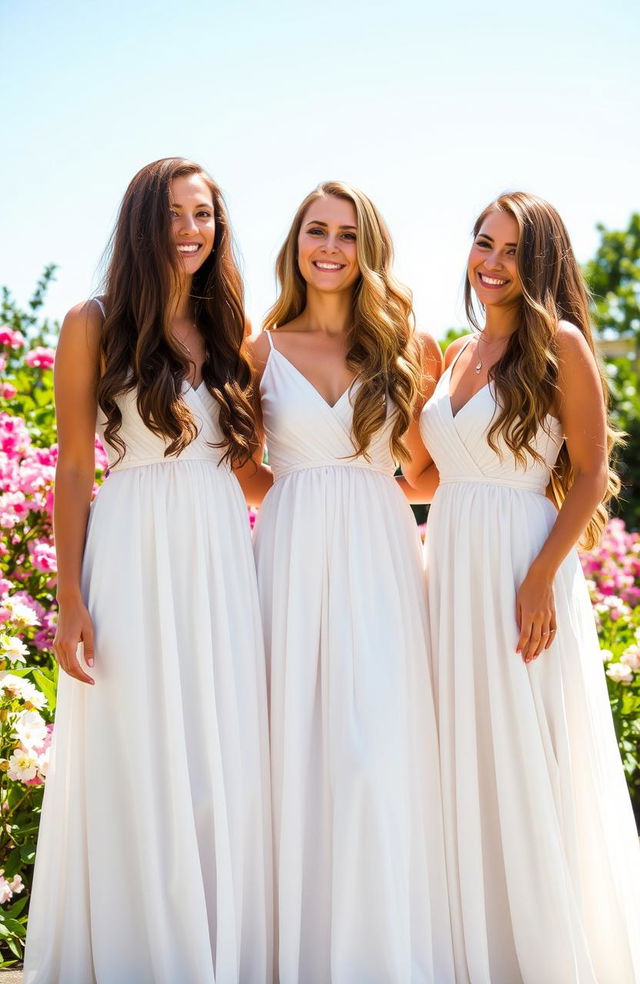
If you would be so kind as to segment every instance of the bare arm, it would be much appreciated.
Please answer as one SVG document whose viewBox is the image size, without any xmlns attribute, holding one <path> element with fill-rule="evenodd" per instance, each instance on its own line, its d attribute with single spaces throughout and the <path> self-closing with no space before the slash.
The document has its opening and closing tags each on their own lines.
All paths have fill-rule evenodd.
<svg viewBox="0 0 640 984">
<path fill-rule="evenodd" d="M 518 592 L 516 604 L 520 635 L 518 649 L 527 663 L 553 642 L 556 625 L 553 591 L 553 580 L 562 561 L 579 540 L 606 488 L 608 479 L 606 412 L 599 375 L 595 360 L 581 332 L 577 328 L 562 322 L 558 332 L 560 405 L 558 411 L 575 476 L 575 480 L 559 511 L 557 519 L 546 541 L 531 566 Z"/>
<path fill-rule="evenodd" d="M 88 301 L 72 309 L 64 320 L 56 355 L 54 378 L 59 451 L 55 477 L 54 528 L 58 568 L 57 593 L 59 613 L 54 650 L 61 667 L 72 676 L 86 683 L 94 682 L 79 663 L 76 652 L 79 641 L 83 641 L 85 663 L 93 665 L 93 629 L 90 617 L 81 595 L 80 578 L 89 507 L 95 472 L 94 443 L 97 405 L 96 388 L 98 377 L 98 347 L 102 317 L 96 304 Z"/>
<path fill-rule="evenodd" d="M 248 356 L 252 365 L 254 376 L 254 410 L 258 435 L 260 439 L 260 446 L 250 460 L 244 465 L 233 470 L 240 484 L 248 504 L 254 506 L 259 506 L 273 483 L 273 475 L 270 469 L 263 464 L 264 444 L 264 437 L 259 392 L 259 387 L 269 354 L 269 343 L 263 332 L 245 342 Z"/>
<path fill-rule="evenodd" d="M 414 419 L 404 439 L 411 454 L 411 461 L 403 465 L 403 478 L 398 480 L 410 504 L 430 503 L 439 485 L 439 473 L 421 438 L 419 426 L 420 415 L 425 404 L 432 394 L 443 370 L 443 357 L 439 346 L 432 336 L 425 333 L 419 335 L 422 364 L 422 376 L 421 395 L 415 409 Z M 450 351 L 457 343 L 447 349 L 446 365 L 451 358 Z"/>
</svg>

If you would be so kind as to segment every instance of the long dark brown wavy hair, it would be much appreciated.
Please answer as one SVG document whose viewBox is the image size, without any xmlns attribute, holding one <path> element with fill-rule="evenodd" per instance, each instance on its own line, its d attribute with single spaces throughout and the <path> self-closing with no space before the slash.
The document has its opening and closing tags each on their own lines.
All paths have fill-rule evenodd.
<svg viewBox="0 0 640 984">
<path fill-rule="evenodd" d="M 276 271 L 280 287 L 279 297 L 267 315 L 264 324 L 265 331 L 282 327 L 300 315 L 306 306 L 307 286 L 298 266 L 298 237 L 304 216 L 312 203 L 325 196 L 332 196 L 353 203 L 357 217 L 356 249 L 360 274 L 353 288 L 351 325 L 348 338 L 347 364 L 360 382 L 354 401 L 352 436 L 356 456 L 366 456 L 373 436 L 386 423 L 388 402 L 396 408 L 390 439 L 391 450 L 396 461 L 408 460 L 408 453 L 402 439 L 410 424 L 420 385 L 420 362 L 413 324 L 412 296 L 409 290 L 395 278 L 392 270 L 393 250 L 390 234 L 380 214 L 366 195 L 346 183 L 333 181 L 321 184 L 304 199 L 297 211 L 290 230 L 277 258 Z"/>
<path fill-rule="evenodd" d="M 526 464 L 527 455 L 539 460 L 540 456 L 534 449 L 535 435 L 557 402 L 558 392 L 557 332 L 559 321 L 564 320 L 580 329 L 597 360 L 589 313 L 590 297 L 572 248 L 567 231 L 557 211 L 547 202 L 531 194 L 520 192 L 502 194 L 482 211 L 473 228 L 473 237 L 477 236 L 487 215 L 494 211 L 506 212 L 516 220 L 519 232 L 516 253 L 516 264 L 522 290 L 517 330 L 511 335 L 503 356 L 488 372 L 494 384 L 499 408 L 488 434 L 488 442 L 495 451 L 499 435 L 520 464 Z M 620 491 L 620 480 L 609 463 L 609 477 L 606 491 L 587 527 L 582 543 L 591 548 L 597 543 L 608 518 L 607 502 Z M 561 505 L 575 478 L 566 444 L 561 449 L 551 480 L 550 493 L 557 506 Z M 467 275 L 465 287 L 465 304 L 468 318 L 475 330 L 481 330 L 474 306 L 472 288 Z M 608 450 L 609 458 L 619 435 L 608 426 Z M 604 402 L 608 406 L 609 394 L 604 373 L 599 365 Z"/>
<path fill-rule="evenodd" d="M 210 255 L 193 277 L 191 291 L 194 319 L 204 340 L 206 355 L 202 371 L 205 385 L 218 403 L 224 450 L 223 459 L 234 465 L 246 462 L 257 445 L 251 393 L 251 369 L 242 349 L 245 327 L 242 281 L 234 255 L 229 221 L 219 187 L 197 163 L 181 158 L 165 158 L 143 167 L 134 177 L 125 193 L 107 254 L 107 267 L 103 288 L 105 316 L 100 345 L 101 374 L 97 390 L 98 402 L 106 417 L 105 440 L 123 456 L 126 449 L 119 431 L 123 420 L 116 398 L 135 387 L 139 412 L 148 429 L 167 440 L 165 455 L 178 455 L 196 436 L 197 428 L 189 408 L 181 398 L 183 384 L 188 375 L 190 363 L 182 347 L 173 340 L 169 327 L 171 302 L 181 284 L 181 261 L 173 242 L 170 208 L 171 181 L 182 176 L 199 175 L 211 190 L 215 223 L 214 245 Z"/>
</svg>

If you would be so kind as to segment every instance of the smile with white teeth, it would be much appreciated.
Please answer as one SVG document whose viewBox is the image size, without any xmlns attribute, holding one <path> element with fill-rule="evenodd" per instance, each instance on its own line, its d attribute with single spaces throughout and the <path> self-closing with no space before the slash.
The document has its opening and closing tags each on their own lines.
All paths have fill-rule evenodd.
<svg viewBox="0 0 640 984">
<path fill-rule="evenodd" d="M 341 270 L 344 266 L 344 264 L 335 263 L 324 261 L 314 261 L 313 265 L 322 270 Z"/>
<path fill-rule="evenodd" d="M 182 253 L 192 254 L 196 252 L 201 248 L 201 244 L 193 243 L 195 244 L 178 244 L 177 249 Z"/>
<path fill-rule="evenodd" d="M 487 275 L 480 273 L 478 275 L 481 283 L 487 286 L 495 287 L 499 287 L 504 286 L 507 282 L 506 280 L 488 277 Z"/>
</svg>

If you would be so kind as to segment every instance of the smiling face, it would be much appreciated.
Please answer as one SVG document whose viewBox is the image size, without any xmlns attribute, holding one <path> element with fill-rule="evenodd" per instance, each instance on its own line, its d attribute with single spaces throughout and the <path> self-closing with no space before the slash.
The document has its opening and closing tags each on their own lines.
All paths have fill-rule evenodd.
<svg viewBox="0 0 640 984">
<path fill-rule="evenodd" d="M 191 276 L 200 268 L 210 255 L 213 249 L 215 233 L 215 223 L 213 199 L 211 189 L 200 174 L 190 174 L 177 177 L 170 184 L 170 208 L 172 219 L 172 233 L 185 273 Z"/>
<path fill-rule="evenodd" d="M 467 271 L 470 284 L 483 306 L 511 304 L 521 296 L 522 290 L 517 269 L 516 254 L 519 232 L 517 222 L 512 215 L 504 211 L 493 210 L 486 215 L 476 236 L 470 252 Z"/>
<path fill-rule="evenodd" d="M 347 290 L 354 284 L 360 272 L 357 257 L 357 220 L 356 209 L 352 202 L 332 195 L 323 195 L 310 204 L 303 217 L 298 238 L 298 264 L 300 272 L 309 286 L 324 292 L 334 292 Z"/>
</svg>

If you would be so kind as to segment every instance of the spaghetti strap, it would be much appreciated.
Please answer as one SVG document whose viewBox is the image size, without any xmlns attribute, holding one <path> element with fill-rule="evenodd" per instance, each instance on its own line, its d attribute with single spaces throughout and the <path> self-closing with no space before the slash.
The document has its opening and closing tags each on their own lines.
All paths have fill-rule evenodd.
<svg viewBox="0 0 640 984">
<path fill-rule="evenodd" d="M 97 297 L 92 298 L 98 306 L 104 318 L 106 318 L 106 313 L 105 309 L 104 304 L 101 298 Z"/>
<path fill-rule="evenodd" d="M 462 346 L 454 358 L 451 364 L 448 369 L 451 373 L 459 358 L 464 351 L 472 340 L 474 336 L 473 337 L 472 333 Z"/>
<path fill-rule="evenodd" d="M 272 332 L 269 330 L 265 330 L 265 333 L 267 336 L 270 348 L 270 349 L 274 349 L 276 348 L 273 342 L 272 336 Z"/>
</svg>

